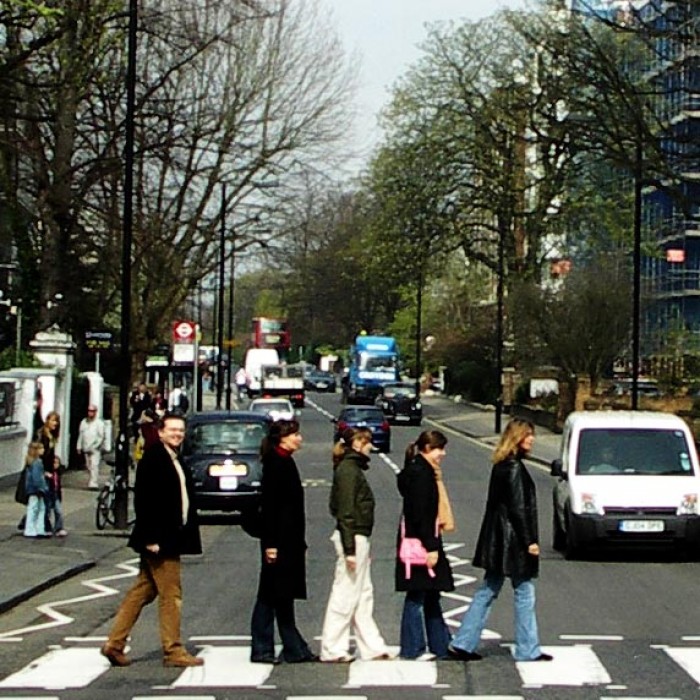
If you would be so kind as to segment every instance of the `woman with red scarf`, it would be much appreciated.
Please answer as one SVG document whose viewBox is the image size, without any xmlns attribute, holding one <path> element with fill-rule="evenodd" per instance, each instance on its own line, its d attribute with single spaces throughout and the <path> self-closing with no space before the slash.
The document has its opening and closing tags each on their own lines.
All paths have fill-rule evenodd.
<svg viewBox="0 0 700 700">
<path fill-rule="evenodd" d="M 258 663 L 297 663 L 319 660 L 312 652 L 295 625 L 294 600 L 307 598 L 305 561 L 306 555 L 304 491 L 293 455 L 301 446 L 302 438 L 297 420 L 283 420 L 272 423 L 268 436 L 262 441 L 261 452 L 263 467 L 261 505 L 261 568 L 258 592 L 251 623 L 252 644 L 250 661 Z M 282 645 L 282 652 L 279 658 L 274 657 L 274 624 L 276 619 Z"/>
</svg>

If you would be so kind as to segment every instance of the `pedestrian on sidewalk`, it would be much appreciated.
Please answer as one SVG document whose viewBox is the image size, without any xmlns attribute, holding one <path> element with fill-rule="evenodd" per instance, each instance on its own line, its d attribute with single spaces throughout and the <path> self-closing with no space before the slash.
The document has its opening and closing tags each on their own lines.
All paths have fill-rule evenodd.
<svg viewBox="0 0 700 700">
<path fill-rule="evenodd" d="M 372 448 L 372 432 L 366 428 L 348 428 L 342 434 L 340 441 L 334 446 L 332 456 L 334 472 L 329 504 L 331 513 L 336 520 L 336 527 L 331 538 L 337 557 L 333 584 L 326 610 L 321 639 L 321 662 L 346 663 L 355 660 L 349 651 L 351 626 L 353 627 L 359 656 L 365 660 L 384 660 L 393 658 L 373 618 L 373 590 L 370 568 L 370 538 L 374 524 L 375 499 L 364 473 L 369 467 L 369 458 Z"/>
<path fill-rule="evenodd" d="M 166 413 L 160 420 L 159 443 L 147 449 L 137 467 L 135 483 L 135 509 L 136 521 L 128 543 L 140 556 L 140 569 L 137 579 L 125 596 L 117 613 L 108 638 L 100 651 L 113 666 L 126 667 L 132 662 L 125 653 L 126 642 L 143 608 L 159 596 L 159 623 L 164 665 L 170 667 L 203 666 L 204 660 L 189 653 L 181 643 L 181 608 L 182 598 L 180 557 L 184 554 L 200 554 L 202 550 L 191 473 L 179 460 L 179 449 L 185 436 L 185 422 L 182 416 Z"/>
<path fill-rule="evenodd" d="M 24 471 L 25 477 L 25 489 L 28 499 L 23 536 L 33 538 L 50 536 L 45 527 L 45 498 L 48 491 L 48 485 L 45 477 L 44 466 L 42 459 L 44 448 L 40 442 L 33 442 L 29 445 L 25 461 L 26 467 Z"/>
<path fill-rule="evenodd" d="M 508 423 L 492 456 L 493 465 L 490 478 L 486 507 L 472 565 L 485 569 L 484 578 L 472 601 L 450 646 L 450 657 L 465 661 L 476 661 L 482 657 L 476 651 L 493 602 L 500 592 L 506 577 L 510 578 L 514 593 L 515 637 L 514 657 L 516 661 L 551 661 L 552 656 L 541 651 L 535 609 L 535 591 L 534 580 L 538 575 L 540 554 L 535 485 L 522 460 L 532 449 L 534 442 L 534 425 L 529 421 L 515 418 Z"/>
<path fill-rule="evenodd" d="M 452 571 L 443 549 L 442 532 L 454 530 L 454 520 L 447 492 L 442 481 L 441 463 L 446 453 L 447 438 L 440 430 L 423 431 L 416 441 L 407 447 L 403 471 L 397 477 L 398 488 L 403 498 L 403 528 L 406 537 L 419 539 L 427 554 L 427 566 L 411 566 L 408 573 L 405 564 L 396 557 L 396 591 L 406 592 L 401 622 L 400 639 L 400 656 L 407 659 L 428 660 L 448 658 L 449 631 L 442 614 L 440 599 L 440 592 L 454 590 Z"/>
<path fill-rule="evenodd" d="M 78 455 L 84 455 L 86 468 L 89 474 L 88 489 L 98 489 L 99 471 L 105 439 L 105 424 L 97 414 L 98 410 L 96 405 L 90 404 L 87 409 L 87 416 L 81 420 L 76 448 Z"/>
<path fill-rule="evenodd" d="M 297 420 L 281 420 L 273 423 L 261 445 L 261 453 L 263 468 L 261 498 L 261 568 L 257 596 L 251 619 L 251 661 L 255 663 L 276 663 L 275 651 L 274 624 L 276 619 L 282 645 L 280 660 L 290 663 L 310 662 L 320 660 L 312 652 L 296 626 L 294 604 L 296 599 L 306 599 L 306 556 L 304 491 L 293 455 L 301 446 L 302 438 Z"/>
<path fill-rule="evenodd" d="M 46 509 L 45 518 L 47 531 L 59 537 L 65 537 L 68 533 L 64 526 L 64 520 L 62 500 L 62 475 L 63 467 L 58 456 L 55 455 L 51 471 L 45 472 L 46 480 L 48 484 L 48 491 L 46 495 Z"/>
</svg>

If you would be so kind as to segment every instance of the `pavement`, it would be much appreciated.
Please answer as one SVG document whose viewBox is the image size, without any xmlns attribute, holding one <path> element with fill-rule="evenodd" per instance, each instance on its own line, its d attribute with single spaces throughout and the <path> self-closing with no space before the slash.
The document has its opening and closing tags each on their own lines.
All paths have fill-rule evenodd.
<svg viewBox="0 0 700 700">
<path fill-rule="evenodd" d="M 102 560 L 125 546 L 128 533 L 112 529 L 97 531 L 95 523 L 96 491 L 87 489 L 88 471 L 70 470 L 63 475 L 63 495 L 64 517 L 69 534 L 64 538 L 31 539 L 23 537 L 16 527 L 26 508 L 13 501 L 17 475 L 0 478 L 0 600 L 0 614 L 61 582 L 79 574 L 95 566 Z M 495 429 L 495 416 L 493 408 L 459 402 L 439 395 L 427 395 L 423 397 L 425 418 L 424 427 L 432 425 L 462 434 L 485 443 L 495 445 L 498 439 Z M 560 437 L 543 428 L 537 428 L 535 445 L 531 456 L 531 460 L 546 467 L 558 454 Z M 207 393 L 204 397 L 204 410 L 213 410 L 215 401 L 213 394 Z M 104 482 L 110 477 L 109 467 L 102 464 L 99 482 Z M 504 427 L 509 416 L 503 416 Z"/>
</svg>

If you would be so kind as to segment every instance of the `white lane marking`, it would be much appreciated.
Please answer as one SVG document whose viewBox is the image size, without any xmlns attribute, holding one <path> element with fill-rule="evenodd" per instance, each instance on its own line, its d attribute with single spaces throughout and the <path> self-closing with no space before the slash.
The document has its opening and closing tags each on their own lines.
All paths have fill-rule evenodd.
<svg viewBox="0 0 700 700">
<path fill-rule="evenodd" d="M 357 688 L 365 686 L 433 686 L 437 681 L 437 665 L 433 660 L 429 662 L 400 659 L 389 661 L 369 661 L 357 660 L 348 667 L 348 681 L 344 688 Z"/>
<path fill-rule="evenodd" d="M 202 636 L 193 636 L 189 637 L 190 641 L 195 642 L 224 641 L 245 641 L 250 642 L 252 638 L 251 635 L 206 635 Z"/>
<path fill-rule="evenodd" d="M 546 662 L 516 662 L 516 666 L 525 687 L 538 687 L 555 685 L 560 686 L 574 686 L 579 687 L 593 685 L 603 685 L 611 683 L 611 679 L 605 668 L 595 653 L 589 645 L 577 645 L 570 647 L 542 647 L 542 651 L 550 654 L 554 657 L 552 661 Z"/>
<path fill-rule="evenodd" d="M 88 580 L 82 581 L 81 584 L 98 592 L 89 595 L 48 603 L 37 607 L 36 610 L 49 618 L 50 621 L 5 632 L 0 634 L 0 641 L 8 641 L 11 637 L 15 641 L 23 641 L 19 636 L 25 634 L 69 624 L 73 622 L 74 618 L 59 612 L 57 608 L 119 594 L 119 590 L 101 584 L 104 582 L 134 576 L 138 573 L 138 567 L 133 565 L 140 560 L 136 558 L 117 565 L 117 568 L 125 569 L 127 573 L 119 574 Z"/>
<path fill-rule="evenodd" d="M 0 682 L 0 688 L 38 688 L 50 690 L 84 688 L 104 673 L 110 668 L 109 661 L 100 655 L 98 648 L 71 648 L 50 651 L 32 662 L 19 671 L 9 676 Z"/>
<path fill-rule="evenodd" d="M 689 675 L 693 678 L 696 683 L 700 683 L 700 649 L 695 648 L 664 647 L 663 651 L 669 656 Z"/>
<path fill-rule="evenodd" d="M 579 634 L 581 635 L 573 634 L 559 634 L 559 639 L 563 641 L 623 641 L 624 637 L 621 635 L 609 635 Z"/>
<path fill-rule="evenodd" d="M 384 453 L 378 453 L 378 455 L 392 470 L 395 474 L 399 474 L 401 470 L 395 462 L 389 457 Z"/>
<path fill-rule="evenodd" d="M 195 687 L 257 687 L 265 684 L 274 668 L 273 664 L 250 663 L 250 648 L 239 646 L 207 646 L 197 655 L 205 660 L 204 666 L 187 668 L 172 684 L 170 688 Z"/>
<path fill-rule="evenodd" d="M 174 700 L 216 700 L 216 696 L 210 695 L 203 696 L 201 695 L 187 695 L 185 696 L 181 695 L 176 696 L 169 696 Z M 157 696 L 133 696 L 131 700 L 163 700 L 164 696 L 162 694 Z"/>
<path fill-rule="evenodd" d="M 60 700 L 59 696 L 31 696 L 31 700 Z M 0 700 L 18 700 L 18 696 L 14 695 L 12 696 L 0 696 Z"/>
</svg>

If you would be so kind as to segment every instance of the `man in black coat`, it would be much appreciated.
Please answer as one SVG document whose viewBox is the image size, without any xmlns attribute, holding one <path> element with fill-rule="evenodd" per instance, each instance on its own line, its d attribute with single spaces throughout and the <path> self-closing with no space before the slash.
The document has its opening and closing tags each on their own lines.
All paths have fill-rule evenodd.
<svg viewBox="0 0 700 700">
<path fill-rule="evenodd" d="M 159 427 L 159 441 L 147 449 L 137 468 L 135 486 L 135 504 L 136 522 L 128 544 L 141 555 L 139 575 L 120 606 L 108 639 L 101 652 L 113 666 L 128 666 L 131 662 L 124 652 L 127 639 L 143 607 L 160 595 L 159 616 L 160 633 L 165 666 L 182 667 L 203 665 L 203 659 L 189 654 L 182 644 L 180 632 L 182 592 L 181 587 L 180 555 L 185 554 L 199 554 L 202 550 L 190 472 L 179 461 L 178 451 L 185 434 L 185 422 L 183 416 L 167 414 L 161 419 Z"/>
</svg>

